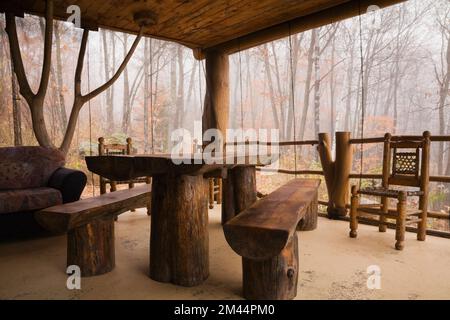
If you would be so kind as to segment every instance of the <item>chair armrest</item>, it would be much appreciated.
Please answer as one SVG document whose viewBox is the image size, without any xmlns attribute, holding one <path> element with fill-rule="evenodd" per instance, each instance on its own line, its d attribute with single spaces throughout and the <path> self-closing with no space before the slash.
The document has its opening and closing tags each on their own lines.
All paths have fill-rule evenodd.
<svg viewBox="0 0 450 320">
<path fill-rule="evenodd" d="M 63 203 L 67 203 L 71 202 L 78 201 L 85 186 L 87 181 L 87 177 L 82 171 L 74 170 L 62 167 L 58 169 L 53 173 L 48 182 L 48 187 L 57 189 L 62 193 Z"/>
</svg>

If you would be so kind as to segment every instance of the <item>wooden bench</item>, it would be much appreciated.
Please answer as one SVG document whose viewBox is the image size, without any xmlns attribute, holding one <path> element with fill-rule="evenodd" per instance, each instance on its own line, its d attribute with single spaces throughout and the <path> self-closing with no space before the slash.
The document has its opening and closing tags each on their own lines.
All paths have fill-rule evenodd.
<svg viewBox="0 0 450 320">
<path fill-rule="evenodd" d="M 111 271 L 115 265 L 114 234 L 114 218 L 118 215 L 137 207 L 147 207 L 151 200 L 151 186 L 143 185 L 131 189 L 118 191 L 66 204 L 54 206 L 34 213 L 36 220 L 49 231 L 57 233 L 68 232 L 67 243 L 67 265 L 79 265 L 82 276 L 90 276 L 99 275 Z"/>
<path fill-rule="evenodd" d="M 282 186 L 230 220 L 224 226 L 224 233 L 227 241 L 233 250 L 242 257 L 243 273 L 243 294 L 246 299 L 293 299 L 297 293 L 298 267 L 298 244 L 296 230 L 306 231 L 315 229 L 317 225 L 318 188 L 321 180 L 311 179 L 294 179 Z"/>
</svg>

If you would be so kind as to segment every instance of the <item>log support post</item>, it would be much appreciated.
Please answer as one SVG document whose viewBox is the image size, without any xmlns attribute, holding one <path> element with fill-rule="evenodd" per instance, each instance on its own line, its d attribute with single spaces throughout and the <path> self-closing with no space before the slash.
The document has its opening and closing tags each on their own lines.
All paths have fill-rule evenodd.
<svg viewBox="0 0 450 320">
<path fill-rule="evenodd" d="M 254 166 L 238 166 L 228 171 L 227 178 L 223 179 L 222 186 L 223 193 L 222 204 L 222 224 L 224 224 L 239 213 L 252 205 L 257 200 L 256 181 L 256 170 Z"/>
<path fill-rule="evenodd" d="M 225 142 L 226 134 L 226 129 L 228 128 L 229 112 L 229 58 L 227 54 L 215 51 L 210 51 L 206 53 L 206 90 L 202 120 L 203 133 L 209 129 L 219 129 L 223 136 L 222 144 Z"/>
<path fill-rule="evenodd" d="M 325 133 L 319 133 L 319 141 L 318 150 L 325 178 L 328 194 L 329 201 L 327 210 L 329 218 L 335 218 L 347 215 L 346 205 L 349 195 L 349 181 L 352 163 L 353 149 L 350 143 L 350 132 L 336 132 L 336 156 L 334 161 L 332 160 L 331 147 L 331 140 L 329 134 Z"/>
<path fill-rule="evenodd" d="M 202 121 L 202 129 L 203 133 L 210 129 L 218 129 L 222 135 L 222 141 L 220 141 L 221 149 L 215 151 L 223 152 L 226 139 L 226 134 L 228 126 L 229 116 L 229 55 L 219 51 L 209 51 L 205 53 L 206 89 Z M 209 208 L 213 208 L 214 196 L 214 184 L 213 182 L 210 191 L 211 204 Z M 218 194 L 217 198 L 219 203 L 224 196 Z M 209 143 L 209 141 L 204 141 L 203 145 Z M 221 188 L 219 188 L 219 192 L 222 192 Z"/>
<path fill-rule="evenodd" d="M 251 300 L 286 300 L 295 298 L 297 294 L 298 270 L 298 239 L 295 232 L 279 255 L 266 260 L 255 260 L 242 257 L 243 271 L 243 292 L 244 298 Z"/>
<path fill-rule="evenodd" d="M 102 218 L 96 219 L 89 223 L 68 231 L 67 242 L 67 266 L 75 265 L 80 266 L 81 276 L 86 277 L 98 275 L 106 273 L 112 270 L 115 265 L 114 228 L 114 219 L 112 215 Z"/>
<path fill-rule="evenodd" d="M 172 173 L 153 176 L 150 254 L 150 278 L 162 282 L 169 282 L 183 286 L 193 286 L 201 284 L 209 275 L 209 244 L 207 227 L 208 223 L 208 200 L 206 196 L 208 187 L 207 180 L 200 176 L 189 176 L 185 175 L 177 176 Z"/>
</svg>

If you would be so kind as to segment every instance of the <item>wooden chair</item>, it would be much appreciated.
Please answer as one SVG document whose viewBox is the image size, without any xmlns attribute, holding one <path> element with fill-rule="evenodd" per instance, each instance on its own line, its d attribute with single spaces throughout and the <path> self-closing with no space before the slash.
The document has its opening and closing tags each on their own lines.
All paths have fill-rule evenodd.
<svg viewBox="0 0 450 320">
<path fill-rule="evenodd" d="M 99 155 L 131 155 L 133 151 L 131 138 L 126 138 L 126 144 L 105 144 L 105 140 L 102 136 L 98 140 L 99 143 L 98 146 Z M 107 184 L 111 185 L 110 186 L 110 192 L 113 192 L 117 190 L 117 185 L 122 184 L 128 184 L 129 189 L 134 188 L 134 183 L 142 183 L 151 184 L 151 177 L 140 177 L 132 180 L 124 181 L 112 181 L 106 178 L 100 176 L 100 194 L 105 194 Z M 150 205 L 147 205 L 147 214 L 150 215 Z M 134 208 L 130 210 L 133 212 L 136 210 Z"/>
<path fill-rule="evenodd" d="M 417 224 L 417 238 L 420 242 L 425 240 L 427 224 L 427 212 L 429 185 L 430 132 L 426 131 L 420 139 L 405 138 L 394 141 L 389 133 L 385 135 L 383 159 L 382 187 L 377 187 L 361 189 L 354 185 L 351 190 L 352 194 L 350 216 L 350 237 L 357 238 L 358 217 L 359 213 L 379 215 L 379 232 L 386 232 L 387 218 L 396 220 L 395 249 L 402 250 L 404 246 L 405 229 L 407 225 Z M 381 197 L 381 204 L 360 204 L 360 194 Z M 414 196 L 419 197 L 418 209 L 407 210 L 407 199 Z M 389 198 L 397 199 L 397 209 L 389 209 Z M 391 185 L 415 187 L 415 190 L 401 188 L 397 189 L 391 189 Z"/>
<path fill-rule="evenodd" d="M 221 204 L 222 202 L 222 178 L 209 178 L 209 208 L 212 209 L 214 208 L 214 202 L 218 203 L 216 204 Z"/>
</svg>

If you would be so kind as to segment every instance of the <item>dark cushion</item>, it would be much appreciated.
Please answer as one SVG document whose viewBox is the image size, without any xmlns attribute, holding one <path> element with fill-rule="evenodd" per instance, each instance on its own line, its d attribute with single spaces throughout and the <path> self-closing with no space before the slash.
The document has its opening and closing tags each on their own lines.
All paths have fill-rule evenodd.
<svg viewBox="0 0 450 320">
<path fill-rule="evenodd" d="M 48 187 L 54 188 L 60 191 L 63 199 L 63 203 L 68 203 L 78 201 L 87 182 L 87 178 L 84 172 L 77 170 L 70 169 L 66 168 L 58 168 L 53 174 L 50 178 L 48 182 Z"/>
<path fill-rule="evenodd" d="M 55 170 L 63 166 L 65 162 L 65 158 L 63 153 L 56 149 L 33 146 L 26 146 L 24 147 L 12 147 L 0 148 L 0 190 L 22 189 L 42 187 L 46 186 L 49 179 Z"/>
<path fill-rule="evenodd" d="M 53 188 L 41 187 L 39 188 L 20 189 L 5 191 L 0 191 L 0 214 L 7 213 L 11 213 L 25 211 L 31 211 L 43 209 L 51 206 L 63 204 L 61 192 Z"/>
</svg>

